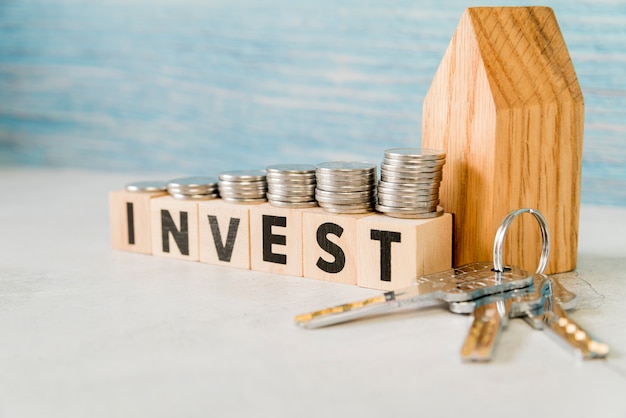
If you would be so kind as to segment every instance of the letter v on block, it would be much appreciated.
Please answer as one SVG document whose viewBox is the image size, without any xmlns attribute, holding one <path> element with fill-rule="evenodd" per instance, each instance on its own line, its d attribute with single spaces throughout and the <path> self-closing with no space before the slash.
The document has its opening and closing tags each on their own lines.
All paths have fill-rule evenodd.
<svg viewBox="0 0 626 418">
<path fill-rule="evenodd" d="M 198 204 L 200 261 L 206 263 L 246 269 L 250 269 L 249 230 L 249 206 L 227 203 L 220 199 L 201 202 Z"/>
</svg>

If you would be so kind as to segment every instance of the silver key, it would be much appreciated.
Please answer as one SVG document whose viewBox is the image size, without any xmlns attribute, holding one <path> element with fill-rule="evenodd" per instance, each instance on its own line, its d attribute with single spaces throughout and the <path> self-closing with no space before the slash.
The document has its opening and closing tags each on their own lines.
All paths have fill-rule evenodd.
<svg viewBox="0 0 626 418">
<path fill-rule="evenodd" d="M 533 278 L 527 272 L 515 267 L 508 269 L 501 273 L 492 271 L 493 263 L 485 262 L 479 262 L 466 265 L 462 267 L 424 276 L 416 279 L 413 285 L 402 290 L 390 291 L 378 296 L 317 311 L 296 316 L 295 321 L 298 325 L 307 328 L 316 328 L 410 307 L 419 307 L 433 300 L 439 300 L 447 302 L 457 302 L 471 300 L 487 295 L 528 286 L 532 283 Z"/>
<path fill-rule="evenodd" d="M 507 230 L 514 218 L 523 213 L 531 213 L 539 220 L 543 239 L 542 254 L 539 268 L 542 272 L 545 267 L 549 253 L 549 237 L 545 220 L 540 213 L 532 209 L 520 209 L 507 215 L 498 229 L 494 243 L 494 255 L 493 270 L 490 262 L 471 263 L 461 267 L 419 277 L 409 288 L 387 292 L 379 296 L 299 315 L 295 319 L 296 324 L 306 328 L 316 328 L 410 307 L 419 307 L 432 300 L 439 300 L 447 302 L 459 302 L 471 300 L 488 295 L 529 286 L 534 280 L 527 272 L 516 267 L 504 267 L 502 263 L 502 247 Z"/>
<path fill-rule="evenodd" d="M 545 328 L 548 332 L 557 337 L 562 342 L 566 342 L 565 346 L 574 352 L 577 357 L 584 359 L 604 358 L 608 355 L 610 350 L 608 345 L 598 340 L 586 331 L 569 316 L 566 311 L 556 299 L 555 282 L 549 279 L 544 285 L 544 300 L 543 309 L 537 318 L 541 318 Z"/>
<path fill-rule="evenodd" d="M 461 350 L 462 359 L 468 361 L 487 361 L 491 360 L 498 337 L 507 324 L 510 318 L 523 317 L 534 327 L 540 329 L 543 325 L 543 319 L 542 314 L 545 301 L 545 289 L 546 283 L 549 279 L 545 274 L 535 274 L 532 286 L 524 288 L 487 296 L 472 301 L 449 303 L 449 309 L 454 313 L 474 313 L 474 320 Z M 576 307 L 576 295 L 557 284 L 553 289 L 555 300 L 560 301 L 569 308 Z"/>
<path fill-rule="evenodd" d="M 534 309 L 538 309 L 544 301 L 542 294 L 538 292 L 547 277 L 542 274 L 548 261 L 550 244 L 548 227 L 544 217 L 538 212 L 532 209 L 521 209 L 509 213 L 498 228 L 494 245 L 494 267 L 496 271 L 502 268 L 502 247 L 507 230 L 514 219 L 521 214 L 528 213 L 533 214 L 539 223 L 542 236 L 542 253 L 538 268 L 533 280 L 533 286 L 525 289 L 492 295 L 477 300 L 448 305 L 453 312 L 467 312 L 473 309 L 474 319 L 461 350 L 462 359 L 468 361 L 489 361 L 492 357 L 497 339 L 513 313 L 525 315 Z"/>
</svg>

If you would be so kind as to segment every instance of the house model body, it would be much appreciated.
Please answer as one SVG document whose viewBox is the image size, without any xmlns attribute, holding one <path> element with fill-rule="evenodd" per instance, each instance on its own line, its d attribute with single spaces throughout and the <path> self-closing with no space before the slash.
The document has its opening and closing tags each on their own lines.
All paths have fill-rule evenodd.
<svg viewBox="0 0 626 418">
<path fill-rule="evenodd" d="M 584 106 L 582 93 L 569 55 L 552 9 L 544 7 L 491 7 L 466 9 L 451 41 L 424 102 L 422 147 L 443 149 L 448 153 L 441 190 L 441 202 L 446 211 L 454 213 L 454 266 L 476 261 L 492 259 L 494 235 L 500 222 L 512 210 L 528 206 L 538 210 L 547 218 L 551 237 L 551 254 L 546 273 L 569 271 L 576 268 L 582 156 Z M 521 266 L 530 271 L 536 270 L 541 250 L 541 235 L 534 219 L 524 216 L 515 222 L 508 234 L 504 249 L 505 263 Z"/>
</svg>

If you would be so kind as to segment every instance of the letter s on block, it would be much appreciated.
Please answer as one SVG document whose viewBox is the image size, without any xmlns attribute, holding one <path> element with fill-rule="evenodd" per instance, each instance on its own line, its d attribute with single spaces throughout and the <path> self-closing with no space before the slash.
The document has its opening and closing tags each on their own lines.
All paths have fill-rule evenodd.
<svg viewBox="0 0 626 418">
<path fill-rule="evenodd" d="M 322 249 L 334 257 L 334 262 L 329 262 L 320 257 L 318 259 L 316 264 L 318 268 L 328 273 L 338 273 L 342 271 L 345 266 L 345 253 L 339 246 L 328 239 L 328 235 L 332 234 L 338 237 L 341 237 L 344 231 L 342 227 L 336 224 L 328 222 L 319 226 L 316 233 L 317 242 L 321 249 Z"/>
</svg>

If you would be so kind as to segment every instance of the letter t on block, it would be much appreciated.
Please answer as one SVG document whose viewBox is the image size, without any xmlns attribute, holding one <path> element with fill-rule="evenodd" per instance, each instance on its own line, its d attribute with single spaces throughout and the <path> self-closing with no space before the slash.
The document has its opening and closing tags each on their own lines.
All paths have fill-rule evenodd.
<svg viewBox="0 0 626 418">
<path fill-rule="evenodd" d="M 452 261 L 452 216 L 447 213 L 440 217 L 429 219 L 398 219 L 383 215 L 374 215 L 357 220 L 357 282 L 359 286 L 383 290 L 394 290 L 410 286 L 417 277 L 427 274 L 449 269 Z"/>
</svg>

